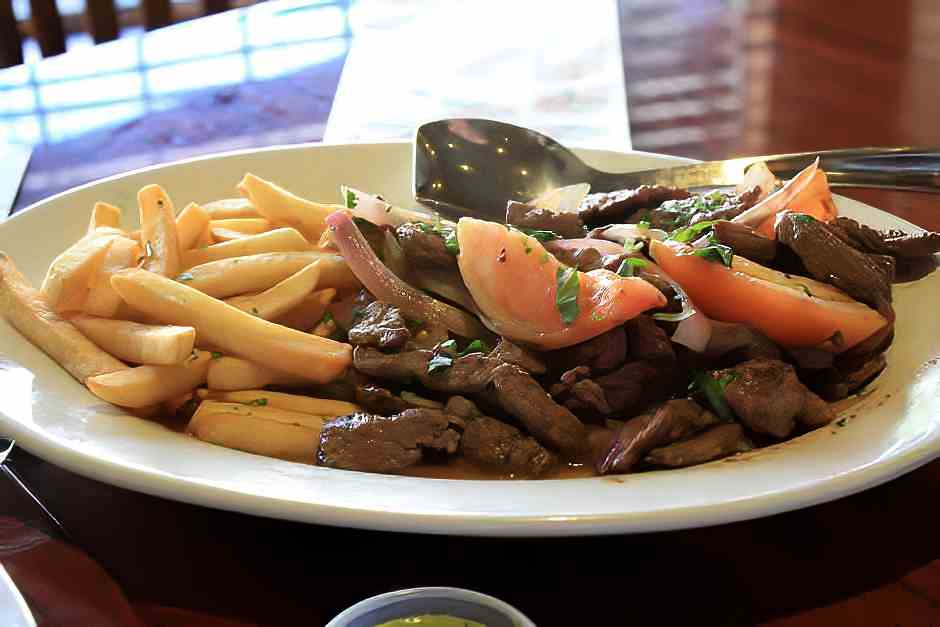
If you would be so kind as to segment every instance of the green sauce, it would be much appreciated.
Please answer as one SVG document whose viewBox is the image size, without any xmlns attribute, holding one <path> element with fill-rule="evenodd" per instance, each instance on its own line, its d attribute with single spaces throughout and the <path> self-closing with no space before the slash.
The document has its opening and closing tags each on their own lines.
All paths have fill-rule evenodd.
<svg viewBox="0 0 940 627">
<path fill-rule="evenodd" d="M 423 627 L 487 627 L 479 622 L 443 615 L 421 615 L 402 619 L 398 619 L 377 625 L 374 627 L 412 627 L 416 626 Z"/>
</svg>

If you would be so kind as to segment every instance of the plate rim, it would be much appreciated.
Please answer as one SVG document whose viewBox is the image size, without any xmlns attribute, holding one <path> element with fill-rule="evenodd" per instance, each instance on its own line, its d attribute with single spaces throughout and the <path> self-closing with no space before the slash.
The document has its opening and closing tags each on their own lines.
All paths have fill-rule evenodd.
<svg viewBox="0 0 940 627">
<path fill-rule="evenodd" d="M 940 457 L 940 434 L 928 437 L 884 461 L 861 466 L 833 477 L 824 477 L 780 491 L 705 504 L 660 507 L 654 510 L 556 516 L 476 512 L 414 513 L 296 501 L 273 495 L 260 496 L 206 483 L 190 477 L 173 476 L 154 468 L 145 468 L 94 455 L 77 448 L 38 425 L 24 424 L 0 411 L 0 426 L 6 426 L 17 443 L 32 454 L 84 477 L 142 493 L 198 505 L 280 519 L 365 529 L 436 534 L 490 536 L 577 536 L 660 531 L 700 527 L 751 519 L 798 509 L 850 495 L 891 480 Z M 89 187 L 164 168 L 241 155 L 318 148 L 396 144 L 412 145 L 408 140 L 383 140 L 290 144 L 232 150 L 146 166 L 79 185 L 29 205 L 4 223 L 11 223 L 36 208 Z M 578 151 L 634 156 L 647 156 L 681 163 L 695 161 L 651 152 L 574 148 Z M 427 481 L 466 484 L 467 480 L 421 479 Z M 920 228 L 893 214 L 888 214 L 913 228 Z M 544 480 L 539 483 L 558 481 L 568 482 L 572 480 Z M 599 477 L 581 481 L 604 481 Z M 496 483 L 492 481 L 470 481 L 474 483 Z"/>
</svg>

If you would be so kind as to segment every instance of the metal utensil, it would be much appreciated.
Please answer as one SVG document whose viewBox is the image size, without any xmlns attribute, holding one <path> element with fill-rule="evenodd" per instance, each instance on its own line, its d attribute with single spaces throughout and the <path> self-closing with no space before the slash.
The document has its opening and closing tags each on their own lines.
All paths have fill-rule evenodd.
<svg viewBox="0 0 940 627">
<path fill-rule="evenodd" d="M 36 627 L 36 622 L 24 598 L 5 569 L 0 564 L 0 624 L 12 627 Z M 5 463 L 14 446 L 14 440 L 0 438 L 0 467 L 3 471 L 15 477 Z M 17 477 L 16 482 L 22 485 Z"/>
<path fill-rule="evenodd" d="M 595 192 L 637 187 L 645 183 L 691 188 L 735 185 L 743 178 L 746 168 L 761 160 L 780 178 L 789 178 L 819 157 L 821 166 L 827 172 L 831 186 L 858 186 L 934 192 L 940 191 L 940 148 L 864 148 L 742 158 L 627 173 L 603 172 L 589 166 L 559 142 L 534 130 L 485 119 L 455 118 L 426 123 L 417 129 L 414 147 L 414 193 L 418 201 L 449 217 L 471 215 L 503 221 L 507 200 L 527 201 L 552 188 L 587 182 Z"/>
<path fill-rule="evenodd" d="M 28 147 L 15 145 L 0 145 L 0 188 L 0 221 L 6 219 L 11 213 L 29 162 L 32 150 Z"/>
<path fill-rule="evenodd" d="M 61 523 L 18 475 L 7 460 L 15 448 L 15 441 L 8 438 L 0 437 L 0 475 L 5 477 L 14 484 L 17 490 L 25 496 L 39 512 L 40 516 L 48 529 L 49 534 L 74 544 L 72 536 Z"/>
</svg>

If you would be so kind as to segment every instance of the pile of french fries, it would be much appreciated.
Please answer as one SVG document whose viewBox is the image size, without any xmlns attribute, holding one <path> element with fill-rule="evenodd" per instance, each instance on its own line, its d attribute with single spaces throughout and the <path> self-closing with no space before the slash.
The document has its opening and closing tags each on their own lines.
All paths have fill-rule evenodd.
<svg viewBox="0 0 940 627">
<path fill-rule="evenodd" d="M 361 287 L 343 259 L 324 244 L 325 216 L 341 207 L 307 201 L 264 179 L 248 173 L 236 187 L 243 197 L 187 206 L 177 214 L 167 192 L 158 185 L 148 185 L 138 192 L 139 231 L 127 231 L 121 228 L 121 209 L 101 201 L 93 207 L 87 233 L 53 261 L 39 289 L 31 285 L 6 254 L 0 253 L 0 305 L 7 320 L 26 338 L 50 356 L 97 397 L 143 416 L 172 413 L 191 400 L 199 403 L 186 431 L 202 440 L 227 447 L 295 461 L 313 462 L 323 422 L 359 409 L 352 403 L 263 390 L 270 385 L 299 387 L 332 381 L 343 373 L 351 363 L 351 346 L 325 337 L 320 322 L 334 298 Z"/>
</svg>

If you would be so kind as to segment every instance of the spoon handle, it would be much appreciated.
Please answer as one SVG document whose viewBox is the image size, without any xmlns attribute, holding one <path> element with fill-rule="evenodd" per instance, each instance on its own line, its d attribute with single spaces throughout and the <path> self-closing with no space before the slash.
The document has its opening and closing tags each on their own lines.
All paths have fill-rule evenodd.
<svg viewBox="0 0 940 627">
<path fill-rule="evenodd" d="M 743 179 L 746 169 L 756 162 L 763 161 L 780 178 L 790 178 L 818 158 L 822 169 L 827 173 L 832 187 L 871 187 L 935 193 L 940 192 L 940 148 L 862 148 L 787 154 L 733 159 L 621 174 L 596 173 L 591 188 L 598 191 L 657 184 L 688 188 L 735 185 Z"/>
</svg>

